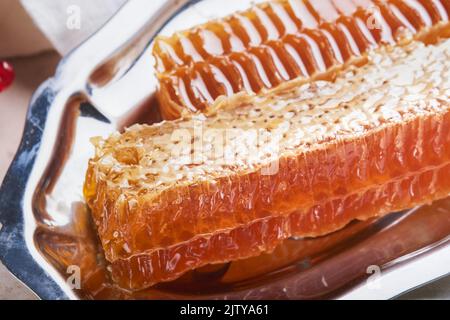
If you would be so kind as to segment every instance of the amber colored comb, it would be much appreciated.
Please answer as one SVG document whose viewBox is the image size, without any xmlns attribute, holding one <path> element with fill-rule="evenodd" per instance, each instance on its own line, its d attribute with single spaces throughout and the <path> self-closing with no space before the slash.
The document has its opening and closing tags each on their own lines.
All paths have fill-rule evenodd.
<svg viewBox="0 0 450 320">
<path fill-rule="evenodd" d="M 160 85 L 158 94 L 161 112 L 165 119 L 178 118 L 182 112 L 194 112 L 208 108 L 220 96 L 229 96 L 242 91 L 257 93 L 296 78 L 310 79 L 321 76 L 331 76 L 327 72 L 337 67 L 352 63 L 370 49 L 382 45 L 395 43 L 406 29 L 409 33 L 416 34 L 440 22 L 447 22 L 450 11 L 450 0 L 442 0 L 278 0 L 257 5 L 248 10 L 177 33 L 170 37 L 161 36 L 156 39 L 153 50 Z"/>
<path fill-rule="evenodd" d="M 450 40 L 442 39 L 430 45 L 417 41 L 377 49 L 370 53 L 364 66 L 347 68 L 338 73 L 334 81 L 314 81 L 305 83 L 300 80 L 293 80 L 273 90 L 253 95 L 239 94 L 234 98 L 215 103 L 209 116 L 186 117 L 153 125 L 136 125 L 121 134 L 117 133 L 106 139 L 95 139 L 96 155 L 90 160 L 84 189 L 107 259 L 112 264 L 112 278 L 124 288 L 141 289 L 162 281 L 169 281 L 192 269 L 211 264 L 246 258 L 273 250 L 282 240 L 292 236 L 319 236 L 342 228 L 352 220 L 363 220 L 423 204 L 448 196 L 450 192 Z"/>
</svg>

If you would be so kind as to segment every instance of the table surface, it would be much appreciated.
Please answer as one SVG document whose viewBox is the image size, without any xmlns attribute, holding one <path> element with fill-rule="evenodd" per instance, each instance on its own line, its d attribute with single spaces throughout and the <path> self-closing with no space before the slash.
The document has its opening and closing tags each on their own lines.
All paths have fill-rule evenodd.
<svg viewBox="0 0 450 320">
<path fill-rule="evenodd" d="M 11 88 L 0 94 L 0 180 L 1 182 L 15 153 L 20 141 L 29 100 L 32 94 L 39 84 L 52 75 L 60 58 L 56 53 L 48 52 L 33 57 L 13 59 L 9 60 L 13 65 L 16 71 L 16 79 Z M 7 299 L 36 299 L 35 295 L 9 273 L 0 261 L 0 300 Z M 402 299 L 450 299 L 450 275 L 444 278 L 420 288 L 412 291 L 400 297 Z"/>
</svg>

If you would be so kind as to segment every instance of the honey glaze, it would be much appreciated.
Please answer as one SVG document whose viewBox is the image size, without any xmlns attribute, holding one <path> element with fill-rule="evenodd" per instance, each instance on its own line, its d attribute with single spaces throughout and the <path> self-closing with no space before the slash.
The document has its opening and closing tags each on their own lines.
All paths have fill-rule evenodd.
<svg viewBox="0 0 450 320">
<path fill-rule="evenodd" d="M 447 24 L 450 11 L 450 4 L 448 0 L 391 0 L 387 1 L 375 0 L 325 0 L 321 1 L 301 0 L 278 0 L 257 5 L 246 11 L 184 31 L 176 33 L 171 37 L 157 37 L 153 48 L 160 85 L 159 94 L 162 116 L 167 119 L 178 118 L 185 109 L 193 112 L 207 109 L 220 95 L 230 96 L 240 91 L 257 92 L 275 87 L 284 82 L 297 78 L 310 78 L 324 73 L 332 67 L 350 63 L 352 59 L 362 56 L 369 50 L 381 45 L 391 45 L 397 42 L 407 30 L 410 34 L 418 34 L 433 27 L 439 29 Z"/>
</svg>

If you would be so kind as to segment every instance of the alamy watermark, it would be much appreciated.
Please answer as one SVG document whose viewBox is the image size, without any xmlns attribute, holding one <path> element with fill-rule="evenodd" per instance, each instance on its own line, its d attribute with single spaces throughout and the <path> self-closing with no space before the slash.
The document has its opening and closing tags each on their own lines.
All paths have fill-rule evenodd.
<svg viewBox="0 0 450 320">
<path fill-rule="evenodd" d="M 67 17 L 66 24 L 67 29 L 72 30 L 80 30 L 81 28 L 81 8 L 77 5 L 69 5 L 66 10 Z"/>
<path fill-rule="evenodd" d="M 68 276 L 66 280 L 66 284 L 72 289 L 77 289 L 77 290 L 81 289 L 81 268 L 77 265 L 69 265 L 66 270 L 66 273 Z"/>
<path fill-rule="evenodd" d="M 371 275 L 366 279 L 366 284 L 369 289 L 380 289 L 381 287 L 381 270 L 380 266 L 376 265 L 371 265 L 367 267 L 366 272 L 366 273 Z"/>
<path fill-rule="evenodd" d="M 175 167 L 180 166 L 199 165 L 201 164 L 215 166 L 239 166 L 247 164 L 262 164 L 261 170 L 261 174 L 266 175 L 272 175 L 278 173 L 279 165 L 280 141 L 285 130 L 279 130 L 275 135 L 266 129 L 259 129 L 251 128 L 247 129 L 237 128 L 210 128 L 204 129 L 202 121 L 193 121 L 193 126 L 190 128 L 182 128 L 174 130 L 171 136 L 171 143 L 169 147 L 170 153 L 171 165 Z"/>
</svg>

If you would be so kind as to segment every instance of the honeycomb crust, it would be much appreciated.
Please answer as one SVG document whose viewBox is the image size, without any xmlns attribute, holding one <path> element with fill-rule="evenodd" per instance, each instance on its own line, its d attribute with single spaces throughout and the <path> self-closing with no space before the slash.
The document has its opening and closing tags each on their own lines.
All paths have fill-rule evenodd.
<svg viewBox="0 0 450 320">
<path fill-rule="evenodd" d="M 323 0 L 319 1 L 307 0 L 276 0 L 257 5 L 245 11 L 183 31 L 176 33 L 170 37 L 160 36 L 156 39 L 153 49 L 160 86 L 158 92 L 161 113 L 165 119 L 174 119 L 186 112 L 206 111 L 220 95 L 229 97 L 239 92 L 260 92 L 297 78 L 301 78 L 305 80 L 333 76 L 333 69 L 356 63 L 368 51 L 381 46 L 395 44 L 402 36 L 405 31 L 419 35 L 425 30 L 447 22 L 450 14 L 450 0 Z"/>
<path fill-rule="evenodd" d="M 256 95 L 240 95 L 234 98 L 217 102 L 208 117 L 187 117 L 150 126 L 135 125 L 121 134 L 116 133 L 105 139 L 95 138 L 96 155 L 90 160 L 84 188 L 85 197 L 92 212 L 107 260 L 111 263 L 113 279 L 122 287 L 135 290 L 145 288 L 159 282 L 175 279 L 187 271 L 208 264 L 245 258 L 270 251 L 284 239 L 291 236 L 314 237 L 329 233 L 343 227 L 354 219 L 365 219 L 427 203 L 448 196 L 450 188 L 450 40 L 444 40 L 428 46 L 416 41 L 397 47 L 381 49 L 370 54 L 366 66 L 348 70 L 337 77 L 334 82 L 320 81 L 299 85 L 295 80 L 274 90 Z M 261 149 L 250 154 L 237 152 L 229 163 L 217 158 L 217 154 L 202 152 L 197 160 L 190 156 L 197 150 L 195 134 L 196 126 L 200 126 L 205 132 L 209 129 L 239 129 L 238 134 L 230 142 L 240 146 L 246 141 L 248 146 L 261 144 Z M 200 144 L 203 151 L 216 147 L 206 135 Z M 251 139 L 255 128 L 264 139 L 260 144 Z M 176 157 L 171 153 L 181 145 L 191 147 L 182 149 Z M 187 136 L 188 143 L 183 145 L 179 139 Z M 267 171 L 275 163 L 275 171 Z"/>
</svg>

